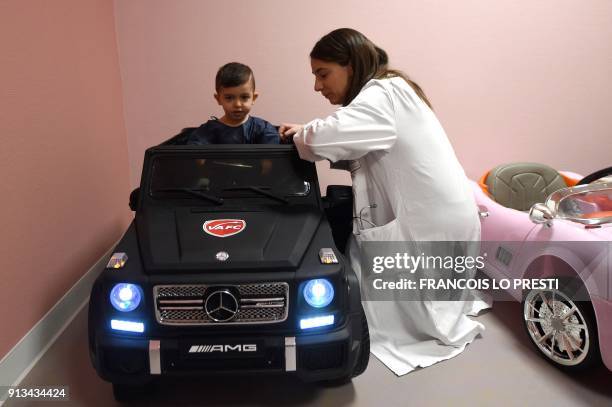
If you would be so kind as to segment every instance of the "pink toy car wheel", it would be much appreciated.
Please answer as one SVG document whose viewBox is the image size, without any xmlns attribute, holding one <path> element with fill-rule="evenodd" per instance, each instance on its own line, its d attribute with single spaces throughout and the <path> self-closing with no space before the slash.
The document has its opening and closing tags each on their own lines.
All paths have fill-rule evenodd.
<svg viewBox="0 0 612 407">
<path fill-rule="evenodd" d="M 591 316 L 592 312 L 588 304 L 572 300 L 560 290 L 530 290 L 523 301 L 523 322 L 531 340 L 539 352 L 555 364 L 561 367 L 572 370 L 586 368 L 598 360 L 598 350 L 596 326 Z"/>
</svg>

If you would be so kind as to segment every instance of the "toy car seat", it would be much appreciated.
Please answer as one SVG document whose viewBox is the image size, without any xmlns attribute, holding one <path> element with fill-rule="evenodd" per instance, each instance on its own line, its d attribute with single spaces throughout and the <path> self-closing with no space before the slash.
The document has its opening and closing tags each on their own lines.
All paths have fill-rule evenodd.
<svg viewBox="0 0 612 407">
<path fill-rule="evenodd" d="M 482 177 L 480 185 L 496 202 L 506 207 L 522 211 L 528 211 L 534 203 L 544 202 L 551 193 L 562 188 L 569 186 L 568 181 L 557 171 L 543 164 L 533 163 L 511 163 L 497 166 Z"/>
</svg>

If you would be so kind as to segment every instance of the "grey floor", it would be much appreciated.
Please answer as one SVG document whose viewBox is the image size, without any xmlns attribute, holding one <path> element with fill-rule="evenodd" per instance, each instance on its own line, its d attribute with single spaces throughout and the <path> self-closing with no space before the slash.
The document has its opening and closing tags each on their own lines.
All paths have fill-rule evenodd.
<svg viewBox="0 0 612 407">
<path fill-rule="evenodd" d="M 176 405 L 187 406 L 379 406 L 480 406 L 498 405 L 506 406 L 612 406 L 612 374 L 603 367 L 579 376 L 568 375 L 552 367 L 533 352 L 520 324 L 520 308 L 518 303 L 498 302 L 493 310 L 478 317 L 487 329 L 483 336 L 470 345 L 464 353 L 455 358 L 398 378 L 373 356 L 367 371 L 350 384 L 333 388 L 325 388 L 302 383 L 295 379 L 282 377 L 239 377 L 230 379 L 212 378 L 205 381 L 192 380 L 172 381 L 160 386 L 144 400 L 133 405 L 148 406 Z M 4 406 L 42 405 L 69 406 L 110 406 L 117 405 L 113 399 L 111 385 L 98 378 L 89 361 L 86 343 L 86 312 L 84 309 L 23 381 L 21 385 L 62 385 L 70 387 L 70 400 L 65 402 L 7 402 Z"/>
</svg>

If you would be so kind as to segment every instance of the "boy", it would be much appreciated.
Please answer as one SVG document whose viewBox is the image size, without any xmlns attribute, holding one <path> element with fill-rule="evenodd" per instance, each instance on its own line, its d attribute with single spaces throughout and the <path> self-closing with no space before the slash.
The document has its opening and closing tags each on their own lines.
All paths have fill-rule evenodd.
<svg viewBox="0 0 612 407">
<path fill-rule="evenodd" d="M 188 136 L 186 144 L 278 144 L 280 140 L 279 134 L 275 127 L 265 120 L 248 115 L 258 95 L 255 89 L 255 82 L 252 70 L 244 64 L 233 62 L 224 65 L 217 72 L 215 83 L 216 92 L 214 96 L 218 103 L 224 109 L 224 115 L 219 119 L 214 117 L 196 129 Z"/>
</svg>

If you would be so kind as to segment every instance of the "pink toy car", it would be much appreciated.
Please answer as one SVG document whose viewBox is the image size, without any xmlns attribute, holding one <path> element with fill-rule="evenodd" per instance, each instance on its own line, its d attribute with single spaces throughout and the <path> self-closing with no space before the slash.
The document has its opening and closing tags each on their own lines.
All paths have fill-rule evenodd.
<svg viewBox="0 0 612 407">
<path fill-rule="evenodd" d="M 612 173 L 612 167 L 594 173 L 584 178 L 577 174 L 568 172 L 558 172 L 547 166 L 531 163 L 515 163 L 499 166 L 485 174 L 478 183 L 472 182 L 482 224 L 482 253 L 487 253 L 484 272 L 494 280 L 539 279 L 555 278 L 559 282 L 556 288 L 508 288 L 508 292 L 522 303 L 524 325 L 531 340 L 540 354 L 557 366 L 567 370 L 580 370 L 602 361 L 612 371 L 612 257 L 609 250 L 612 239 L 612 181 L 604 178 Z"/>
</svg>

